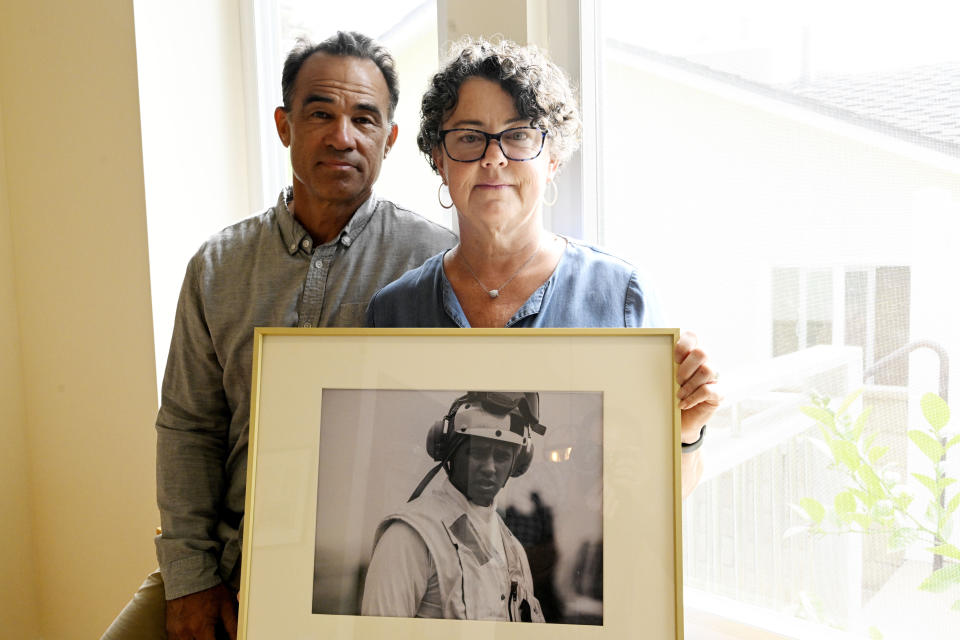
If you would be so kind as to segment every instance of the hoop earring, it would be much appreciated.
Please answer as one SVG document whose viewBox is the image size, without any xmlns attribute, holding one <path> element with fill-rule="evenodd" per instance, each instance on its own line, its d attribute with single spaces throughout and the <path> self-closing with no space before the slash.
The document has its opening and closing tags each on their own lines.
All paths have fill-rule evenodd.
<svg viewBox="0 0 960 640">
<path fill-rule="evenodd" d="M 441 185 L 438 186 L 438 201 L 441 207 L 445 209 L 451 209 L 454 205 L 451 196 L 451 201 L 449 205 L 444 204 L 442 201 L 441 191 L 446 184 L 447 183 L 441 182 Z M 449 195 L 449 189 L 448 192 Z"/>
<path fill-rule="evenodd" d="M 552 180 L 547 182 L 548 187 L 552 185 L 553 189 L 553 197 L 549 201 L 544 193 L 543 199 L 543 203 L 547 206 L 553 206 L 558 201 L 559 195 L 559 190 L 557 186 L 555 181 Z"/>
</svg>

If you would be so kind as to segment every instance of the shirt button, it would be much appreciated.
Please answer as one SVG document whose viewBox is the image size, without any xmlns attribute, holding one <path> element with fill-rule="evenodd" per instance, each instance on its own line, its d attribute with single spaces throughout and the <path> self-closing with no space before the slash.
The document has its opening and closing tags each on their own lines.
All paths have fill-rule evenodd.
<svg viewBox="0 0 960 640">
<path fill-rule="evenodd" d="M 310 244 L 311 244 L 309 239 L 305 239 L 301 242 L 301 246 L 306 250 L 309 251 L 310 249 Z"/>
<path fill-rule="evenodd" d="M 348 236 L 343 236 L 341 242 L 345 247 L 349 247 L 351 245 L 352 241 L 350 237 Z"/>
<path fill-rule="evenodd" d="M 501 594 L 501 599 L 502 601 L 505 600 L 505 595 L 503 594 Z"/>
<path fill-rule="evenodd" d="M 322 269 L 323 267 L 323 262 L 319 260 L 314 263 L 314 267 L 318 269 Z"/>
<path fill-rule="evenodd" d="M 310 328 L 312 327 L 312 323 L 308 321 L 302 324 L 304 325 L 301 325 L 305 328 Z"/>
<path fill-rule="evenodd" d="M 289 250 L 291 252 L 295 252 L 297 248 L 297 244 L 295 243 L 290 245 Z"/>
</svg>

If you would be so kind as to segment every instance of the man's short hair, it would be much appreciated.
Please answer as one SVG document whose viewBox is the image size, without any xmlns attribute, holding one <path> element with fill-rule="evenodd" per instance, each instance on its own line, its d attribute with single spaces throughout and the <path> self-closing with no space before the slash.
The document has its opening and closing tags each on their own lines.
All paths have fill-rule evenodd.
<svg viewBox="0 0 960 640">
<path fill-rule="evenodd" d="M 350 31 L 340 31 L 319 43 L 314 43 L 304 38 L 299 38 L 296 44 L 287 55 L 284 65 L 281 80 L 284 110 L 289 111 L 292 107 L 292 99 L 297 77 L 302 66 L 306 60 L 316 53 L 345 57 L 354 57 L 371 60 L 380 70 L 386 82 L 390 96 L 388 117 L 391 122 L 399 99 L 398 75 L 394 58 L 387 49 L 372 38 L 358 32 Z"/>
</svg>

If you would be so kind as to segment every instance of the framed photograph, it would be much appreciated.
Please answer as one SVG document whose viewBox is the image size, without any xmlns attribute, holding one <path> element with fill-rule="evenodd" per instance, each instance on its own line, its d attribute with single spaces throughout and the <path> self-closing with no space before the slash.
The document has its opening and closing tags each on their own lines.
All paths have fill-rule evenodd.
<svg viewBox="0 0 960 640">
<path fill-rule="evenodd" d="M 436 330 L 257 329 L 255 343 L 240 600 L 240 638 L 278 638 L 524 638 L 682 638 L 679 413 L 675 399 L 673 348 L 679 332 L 669 329 Z"/>
</svg>

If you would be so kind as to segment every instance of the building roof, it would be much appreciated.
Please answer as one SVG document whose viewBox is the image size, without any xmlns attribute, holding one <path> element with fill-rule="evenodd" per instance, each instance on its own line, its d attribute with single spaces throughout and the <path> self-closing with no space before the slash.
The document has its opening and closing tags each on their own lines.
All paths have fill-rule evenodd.
<svg viewBox="0 0 960 640">
<path fill-rule="evenodd" d="M 960 61 L 884 72 L 828 76 L 809 81 L 798 82 L 782 87 L 786 91 L 836 109 L 838 116 L 871 125 L 883 131 L 935 147 L 955 155 L 960 155 Z"/>
<path fill-rule="evenodd" d="M 678 56 L 666 54 L 615 40 L 608 40 L 608 46 L 635 56 L 728 84 L 738 88 L 801 107 L 960 158 L 960 61 L 884 72 L 823 76 L 815 79 L 779 85 L 767 84 Z"/>
</svg>

